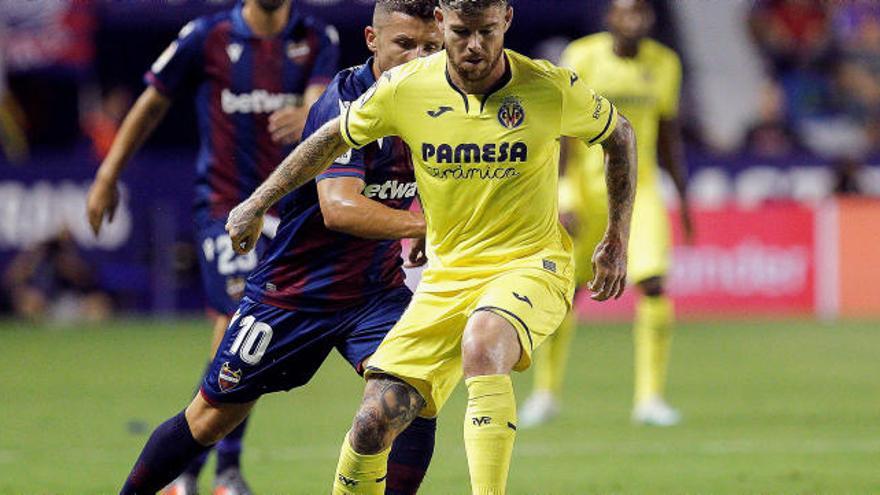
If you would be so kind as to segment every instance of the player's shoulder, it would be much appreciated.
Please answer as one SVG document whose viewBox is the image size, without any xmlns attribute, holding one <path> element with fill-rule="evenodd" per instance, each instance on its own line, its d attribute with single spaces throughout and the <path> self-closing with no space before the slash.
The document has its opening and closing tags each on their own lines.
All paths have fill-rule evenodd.
<svg viewBox="0 0 880 495">
<path fill-rule="evenodd" d="M 294 21 L 294 28 L 289 30 L 289 36 L 300 38 L 308 37 L 312 33 L 317 36 L 326 40 L 335 45 L 339 45 L 339 37 L 338 30 L 332 25 L 327 23 L 321 19 L 311 15 L 300 15 L 296 14 Z"/>
<path fill-rule="evenodd" d="M 224 25 L 232 25 L 232 10 L 226 10 L 201 16 L 190 21 L 182 27 L 179 36 L 184 37 L 190 35 L 201 36 L 205 36 L 215 29 Z"/>
<path fill-rule="evenodd" d="M 541 59 L 534 59 L 511 50 L 506 50 L 509 62 L 513 65 L 514 72 L 518 75 L 517 79 L 522 83 L 537 88 L 545 88 L 552 91 L 558 90 L 564 86 L 568 86 L 577 80 L 577 74 L 572 70 L 568 68 L 559 66 L 547 60 Z"/>
<path fill-rule="evenodd" d="M 419 90 L 424 84 L 436 84 L 437 78 L 435 77 L 437 72 L 445 70 L 445 51 L 443 50 L 425 57 L 420 57 L 385 71 L 381 76 L 378 82 L 381 84 L 388 82 L 396 91 L 403 87 Z"/>
<path fill-rule="evenodd" d="M 670 47 L 656 40 L 650 38 L 646 38 L 642 42 L 640 49 L 644 51 L 644 57 L 653 63 L 669 65 L 680 65 L 680 59 L 677 53 Z"/>
<path fill-rule="evenodd" d="M 589 56 L 601 51 L 609 49 L 612 43 L 610 34 L 605 32 L 591 34 L 577 39 L 569 43 L 565 50 L 564 57 L 570 57 L 574 56 L 578 57 L 585 56 Z"/>
</svg>

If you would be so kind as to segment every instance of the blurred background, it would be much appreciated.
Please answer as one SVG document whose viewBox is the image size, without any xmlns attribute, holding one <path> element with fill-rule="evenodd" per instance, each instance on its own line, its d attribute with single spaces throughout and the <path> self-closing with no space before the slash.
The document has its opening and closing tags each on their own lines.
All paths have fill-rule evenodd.
<svg viewBox="0 0 880 495">
<path fill-rule="evenodd" d="M 687 414 L 682 438 L 664 432 L 648 439 L 647 451 L 626 423 L 630 361 L 625 321 L 632 317 L 632 294 L 613 304 L 593 305 L 581 300 L 582 318 L 613 323 L 587 324 L 578 338 L 575 376 L 568 415 L 589 409 L 604 433 L 586 427 L 585 442 L 600 442 L 578 453 L 608 472 L 588 471 L 595 483 L 582 491 L 673 492 L 682 485 L 698 492 L 846 492 L 878 491 L 880 366 L 874 353 L 880 344 L 880 258 L 880 8 L 875 1 L 754 0 L 740 1 L 657 0 L 656 38 L 677 50 L 684 64 L 682 118 L 697 236 L 692 244 L 677 243 L 668 287 L 684 325 L 674 357 L 670 391 Z M 150 412 L 97 415 L 78 409 L 95 423 L 135 436 L 182 404 L 203 362 L 209 334 L 193 236 L 191 208 L 197 140 L 194 109 L 186 96 L 180 99 L 122 177 L 123 198 L 114 222 L 95 240 L 85 219 L 85 193 L 124 116 L 144 86 L 141 76 L 189 19 L 233 6 L 234 0 L 0 0 L 0 319 L 0 345 L 15 357 L 1 361 L 0 416 L 18 418 L 4 441 L 0 432 L 0 472 L 16 466 L 26 470 L 51 458 L 22 448 L 36 427 L 21 417 L 31 410 L 43 423 L 53 421 L 34 399 L 55 390 L 69 399 L 71 385 L 16 376 L 16 367 L 42 361 L 109 405 L 131 400 Z M 508 46 L 528 55 L 556 60 L 568 41 L 603 29 L 604 0 L 519 0 Z M 111 491 L 144 440 L 124 437 L 119 448 L 92 452 L 85 427 L 65 423 L 66 441 L 82 447 L 57 462 L 82 460 L 117 469 L 94 487 L 71 490 L 47 468 L 15 482 L 0 473 L 0 492 L 78 493 Z M 370 0 L 294 0 L 294 8 L 323 19 L 340 30 L 342 68 L 363 62 L 367 55 L 362 32 L 373 10 Z M 703 484 L 676 485 L 677 475 L 658 471 L 642 485 L 601 453 L 610 451 L 624 463 L 659 453 L 679 455 L 686 459 L 715 458 L 719 470 L 693 473 Z M 356 403 L 359 382 L 348 376 L 342 389 L 351 393 L 329 416 L 335 418 L 319 469 L 330 470 L 338 435 Z M 556 444 L 546 441 L 515 460 L 513 479 L 535 493 L 549 493 L 554 481 L 528 478 L 516 469 L 556 450 Z M 306 453 L 255 448 L 251 455 L 265 468 L 291 465 L 303 477 Z M 804 439 L 826 412 L 829 426 L 853 422 L 841 444 Z M 804 426 L 777 443 L 744 427 L 779 423 Z M 721 444 L 730 439 L 733 459 L 721 460 L 711 444 L 687 450 L 707 434 Z M 830 467 L 827 454 L 841 454 L 841 477 L 811 477 Z M 714 415 L 735 422 L 737 429 L 712 437 Z M 428 493 L 446 493 L 441 484 L 456 478 L 429 475 Z M 771 445 L 766 463 L 746 461 L 765 440 Z M 565 426 L 584 424 L 572 415 L 551 430 L 561 442 Z M 272 435 L 256 426 L 254 446 L 273 441 Z M 464 477 L 463 456 L 444 462 Z M 340 365 L 317 386 L 346 376 Z M 116 368 L 88 368 L 111 355 Z M 450 432 L 448 448 L 460 451 L 460 435 Z M 783 392 L 775 397 L 766 385 L 778 379 Z M 671 208 L 675 208 L 672 184 L 665 178 Z M 327 401 L 314 387 L 304 396 Z M 727 480 L 724 466 L 737 466 Z M 740 375 L 745 382 L 724 381 Z"/>
</svg>

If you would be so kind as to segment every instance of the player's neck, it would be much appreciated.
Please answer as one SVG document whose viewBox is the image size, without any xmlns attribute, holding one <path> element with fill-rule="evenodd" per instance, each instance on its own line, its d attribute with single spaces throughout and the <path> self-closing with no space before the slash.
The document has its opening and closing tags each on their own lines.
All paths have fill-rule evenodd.
<svg viewBox="0 0 880 495">
<path fill-rule="evenodd" d="M 272 37 L 280 33 L 287 24 L 290 15 L 291 3 L 286 3 L 274 11 L 270 12 L 264 10 L 253 2 L 246 2 L 242 10 L 242 14 L 247 25 L 256 36 L 263 37 Z"/>
<path fill-rule="evenodd" d="M 500 60 L 493 69 L 488 76 L 478 81 L 467 81 L 460 76 L 447 59 L 447 71 L 453 84 L 467 94 L 484 94 L 496 85 L 506 74 L 508 61 L 506 54 L 502 52 Z"/>
<path fill-rule="evenodd" d="M 618 57 L 625 58 L 635 58 L 637 55 L 639 50 L 640 40 L 634 41 L 627 40 L 617 37 L 613 37 L 613 51 Z"/>
</svg>

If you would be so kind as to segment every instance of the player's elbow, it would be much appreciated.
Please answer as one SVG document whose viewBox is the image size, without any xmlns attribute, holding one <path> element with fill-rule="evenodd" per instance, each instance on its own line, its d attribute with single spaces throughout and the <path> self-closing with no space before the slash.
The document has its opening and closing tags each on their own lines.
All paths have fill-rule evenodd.
<svg viewBox="0 0 880 495">
<path fill-rule="evenodd" d="M 631 123 L 623 114 L 619 114 L 617 125 L 611 138 L 618 142 L 623 146 L 629 148 L 636 149 L 636 135 Z"/>
<path fill-rule="evenodd" d="M 332 200 L 321 203 L 321 210 L 324 222 L 324 226 L 329 230 L 346 233 L 348 233 L 352 224 L 350 212 L 350 206 L 344 201 Z"/>
</svg>

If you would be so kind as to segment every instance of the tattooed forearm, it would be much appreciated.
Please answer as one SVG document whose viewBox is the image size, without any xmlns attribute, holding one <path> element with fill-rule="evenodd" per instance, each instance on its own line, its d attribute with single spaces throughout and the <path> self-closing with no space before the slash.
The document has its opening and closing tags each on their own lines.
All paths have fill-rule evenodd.
<svg viewBox="0 0 880 495">
<path fill-rule="evenodd" d="M 602 144 L 606 156 L 605 166 L 609 213 L 608 224 L 609 231 L 628 235 L 636 189 L 637 169 L 637 152 L 635 135 L 630 122 L 620 114 L 617 126 L 613 132 Z"/>
<path fill-rule="evenodd" d="M 334 159 L 344 153 L 347 147 L 340 133 L 339 118 L 330 121 L 302 143 L 290 154 L 282 162 L 270 176 L 253 194 L 250 199 L 256 209 L 262 212 L 266 211 L 289 192 L 311 180 L 328 167 Z"/>
</svg>

